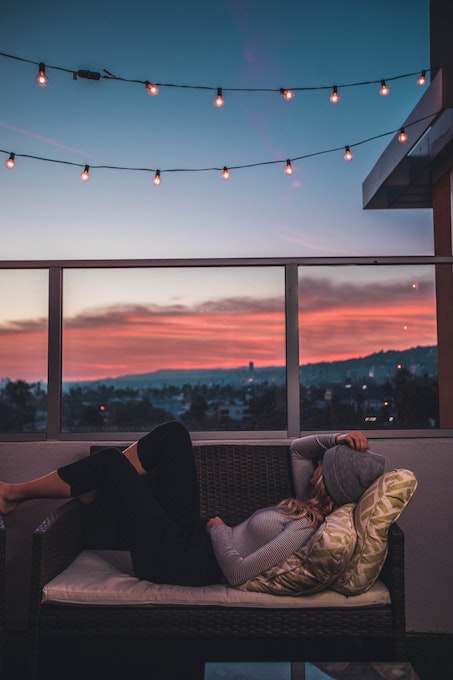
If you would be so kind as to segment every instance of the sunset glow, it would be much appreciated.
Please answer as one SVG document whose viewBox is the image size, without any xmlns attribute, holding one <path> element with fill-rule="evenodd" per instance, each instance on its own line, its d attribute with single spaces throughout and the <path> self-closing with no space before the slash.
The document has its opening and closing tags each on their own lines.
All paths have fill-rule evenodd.
<svg viewBox="0 0 453 680">
<path fill-rule="evenodd" d="M 91 308 L 65 319 L 63 331 L 63 381 L 90 380 L 156 371 L 162 369 L 231 368 L 248 365 L 252 361 L 256 367 L 285 365 L 285 323 L 282 297 L 255 298 L 237 297 L 192 304 L 122 304 Z M 435 310 L 432 283 L 430 279 L 418 281 L 416 287 L 403 281 L 354 285 L 323 278 L 301 278 L 300 321 L 300 364 L 349 359 L 391 349 L 399 350 L 436 344 Z M 47 352 L 47 333 L 46 320 L 30 320 L 3 323 L 0 329 L 0 378 L 23 379 L 30 381 L 46 380 Z"/>
</svg>

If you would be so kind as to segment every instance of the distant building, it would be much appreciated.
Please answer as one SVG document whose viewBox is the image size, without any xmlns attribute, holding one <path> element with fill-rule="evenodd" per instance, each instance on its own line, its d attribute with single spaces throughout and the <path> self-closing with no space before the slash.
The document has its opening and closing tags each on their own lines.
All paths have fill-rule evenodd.
<svg viewBox="0 0 453 680">
<path fill-rule="evenodd" d="M 239 422 L 250 420 L 251 416 L 250 409 L 248 405 L 238 401 L 237 402 L 220 404 L 218 408 L 218 415 L 219 417 Z"/>
</svg>

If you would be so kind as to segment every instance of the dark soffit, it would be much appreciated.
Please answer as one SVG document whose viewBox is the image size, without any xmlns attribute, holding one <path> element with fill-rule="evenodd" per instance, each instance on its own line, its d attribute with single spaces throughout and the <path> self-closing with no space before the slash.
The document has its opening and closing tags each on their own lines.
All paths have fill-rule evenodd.
<svg viewBox="0 0 453 680">
<path fill-rule="evenodd" d="M 453 69 L 439 69 L 425 93 L 402 126 L 408 134 L 408 141 L 403 144 L 399 142 L 396 135 L 384 151 L 363 183 L 362 187 L 363 209 L 432 208 L 432 184 L 453 167 Z"/>
</svg>

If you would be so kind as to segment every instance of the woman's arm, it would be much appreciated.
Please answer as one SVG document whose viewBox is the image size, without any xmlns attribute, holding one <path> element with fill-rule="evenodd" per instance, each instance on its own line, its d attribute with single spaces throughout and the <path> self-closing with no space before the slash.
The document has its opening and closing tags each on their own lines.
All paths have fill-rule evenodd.
<svg viewBox="0 0 453 680">
<path fill-rule="evenodd" d="M 314 471 L 314 459 L 321 459 L 326 450 L 336 445 L 338 434 L 323 434 L 311 435 L 296 439 L 291 443 L 290 450 L 292 472 L 296 498 L 301 500 L 308 495 L 310 481 Z"/>
<path fill-rule="evenodd" d="M 221 521 L 211 525 L 209 531 L 215 554 L 220 567 L 229 584 L 233 586 L 239 585 L 286 559 L 297 550 L 301 548 L 316 530 L 314 526 L 306 527 L 307 521 L 305 518 L 300 520 L 291 520 L 285 529 L 275 538 L 268 543 L 246 557 L 242 557 L 234 547 L 232 529 Z"/>
<path fill-rule="evenodd" d="M 325 451 L 337 444 L 344 444 L 359 452 L 365 452 L 368 448 L 368 441 L 365 435 L 359 431 L 353 431 L 343 434 L 334 433 L 311 435 L 296 439 L 292 443 L 290 448 L 291 456 L 291 464 L 296 497 L 300 500 L 307 496 L 309 491 L 309 484 L 314 471 L 314 459 L 322 459 Z"/>
</svg>

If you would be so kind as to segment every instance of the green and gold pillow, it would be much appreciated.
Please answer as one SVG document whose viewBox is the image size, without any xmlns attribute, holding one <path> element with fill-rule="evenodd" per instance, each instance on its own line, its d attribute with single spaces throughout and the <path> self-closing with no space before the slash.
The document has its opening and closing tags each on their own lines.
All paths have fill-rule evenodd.
<svg viewBox="0 0 453 680">
<path fill-rule="evenodd" d="M 388 532 L 390 525 L 397 520 L 415 492 L 417 485 L 417 480 L 411 471 L 403 469 L 396 469 L 381 476 L 366 490 L 356 505 L 354 516 L 354 521 L 357 534 L 357 541 L 354 552 L 349 563 L 344 571 L 332 585 L 332 589 L 345 595 L 354 595 L 365 592 L 372 586 L 378 577 L 384 563 L 388 549 Z"/>
<path fill-rule="evenodd" d="M 277 595 L 294 596 L 317 592 L 326 588 L 340 576 L 347 566 L 354 552 L 357 537 L 353 517 L 355 505 L 351 503 L 340 507 L 328 516 L 301 550 L 297 551 L 284 561 L 243 584 L 236 587 L 241 590 L 253 591 Z"/>
</svg>

